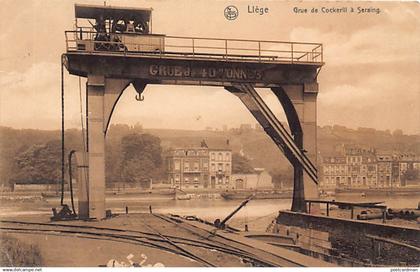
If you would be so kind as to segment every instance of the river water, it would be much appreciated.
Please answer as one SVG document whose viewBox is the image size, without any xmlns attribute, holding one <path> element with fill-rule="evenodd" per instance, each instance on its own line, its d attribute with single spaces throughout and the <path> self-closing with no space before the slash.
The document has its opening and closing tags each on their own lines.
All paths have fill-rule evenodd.
<svg viewBox="0 0 420 272">
<path fill-rule="evenodd" d="M 168 213 L 182 215 L 193 215 L 212 222 L 217 218 L 223 219 L 233 211 L 243 201 L 239 200 L 209 199 L 173 200 L 165 199 L 142 199 L 138 197 L 130 196 L 109 196 L 106 201 L 107 209 L 111 209 L 113 213 L 125 213 L 125 208 L 127 205 L 129 213 L 149 212 L 149 204 L 152 208 L 153 212 L 160 213 Z M 263 231 L 276 216 L 280 210 L 286 210 L 291 208 L 291 199 L 272 199 L 268 200 L 252 200 L 233 217 L 229 224 L 243 230 L 245 223 L 249 226 L 250 230 Z M 0 208 L 0 219 L 5 218 L 13 218 L 18 219 L 26 216 L 39 215 L 51 215 L 51 208 L 60 206 L 59 199 L 54 199 L 30 201 L 2 201 Z M 403 208 L 416 208 L 420 200 L 420 195 L 415 195 L 411 196 L 392 196 L 364 197 L 337 197 L 335 201 L 384 201 L 387 207 L 398 209 Z M 70 200 L 65 202 L 70 204 Z"/>
</svg>

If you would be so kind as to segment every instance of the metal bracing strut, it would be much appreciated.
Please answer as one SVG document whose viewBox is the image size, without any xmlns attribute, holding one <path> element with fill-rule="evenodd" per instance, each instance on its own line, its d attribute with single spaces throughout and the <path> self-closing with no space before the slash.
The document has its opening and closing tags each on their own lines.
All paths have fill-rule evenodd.
<svg viewBox="0 0 420 272">
<path fill-rule="evenodd" d="M 267 133 L 286 156 L 293 165 L 299 164 L 313 181 L 318 185 L 317 176 L 317 169 L 309 159 L 301 148 L 298 147 L 293 138 L 278 120 L 250 83 L 245 83 L 241 84 L 236 84 L 232 87 L 226 87 L 227 90 L 239 97 L 249 110 L 259 122 Z"/>
</svg>

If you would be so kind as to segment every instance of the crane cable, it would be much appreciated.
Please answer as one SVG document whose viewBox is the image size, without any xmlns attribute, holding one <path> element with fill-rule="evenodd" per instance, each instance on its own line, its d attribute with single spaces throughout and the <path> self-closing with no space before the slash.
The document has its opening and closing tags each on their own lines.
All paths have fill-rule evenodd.
<svg viewBox="0 0 420 272">
<path fill-rule="evenodd" d="M 65 130 L 64 115 L 65 111 L 64 100 L 64 54 L 62 54 L 61 57 L 61 198 L 60 202 L 61 206 L 64 206 L 64 190 L 65 170 Z"/>
<path fill-rule="evenodd" d="M 64 61 L 65 55 L 64 57 L 64 53 L 61 57 L 61 197 L 60 202 L 61 206 L 64 206 L 64 194 L 65 172 L 65 121 L 64 116 L 65 118 L 65 110 L 64 77 Z M 72 166 L 71 168 L 72 161 L 72 157 L 75 152 L 73 149 L 69 154 L 68 160 L 69 166 L 69 180 L 71 200 L 72 209 L 74 214 L 76 214 L 75 210 L 74 201 L 72 181 Z M 81 122 L 82 130 L 83 150 L 86 151 L 86 144 L 84 132 L 83 115 L 82 105 L 81 86 L 81 79 L 79 76 L 79 94 L 80 104 Z M 86 156 L 84 151 L 84 158 Z"/>
<path fill-rule="evenodd" d="M 86 142 L 84 133 L 83 112 L 82 89 L 81 91 L 81 77 L 78 78 L 79 84 L 79 94 L 80 114 L 82 139 L 83 147 L 83 156 L 84 160 L 84 164 L 86 160 Z M 77 152 L 75 150 L 71 150 L 68 157 L 69 173 L 69 179 L 71 202 L 73 214 L 77 215 L 76 214 L 74 203 L 73 187 L 72 180 L 73 180 L 72 173 L 72 159 L 73 155 Z M 87 173 L 85 170 L 84 174 L 86 179 Z"/>
<path fill-rule="evenodd" d="M 69 181 L 70 189 L 71 202 L 73 214 L 76 215 L 76 213 L 74 203 L 73 189 L 72 182 L 72 157 L 75 152 L 76 152 L 75 150 L 71 150 L 68 157 L 69 173 L 69 177 L 70 183 Z"/>
<path fill-rule="evenodd" d="M 86 145 L 84 131 L 83 113 L 83 105 L 81 89 L 81 78 L 79 75 L 78 79 L 79 95 L 80 112 L 81 130 L 83 146 L 83 151 L 87 150 L 86 149 Z"/>
<path fill-rule="evenodd" d="M 79 96 L 80 112 L 81 132 L 82 136 L 83 150 L 83 165 L 86 165 L 87 161 L 86 152 L 87 154 L 87 140 L 86 138 L 83 117 L 83 108 L 82 91 L 81 82 L 81 78 L 79 75 Z M 86 182 L 88 179 L 88 172 L 86 171 L 84 171 Z"/>
<path fill-rule="evenodd" d="M 88 106 L 87 81 L 85 85 L 86 87 L 86 95 L 85 99 L 86 107 L 85 109 L 86 113 L 86 117 L 85 121 L 86 125 L 86 130 L 85 128 L 83 119 L 83 106 L 82 91 L 81 82 L 81 78 L 79 75 L 79 93 L 80 115 L 80 119 L 82 132 L 83 150 L 83 165 L 84 169 L 85 185 L 85 189 L 87 193 L 89 192 L 88 173 L 86 167 L 88 164 L 88 159 L 87 155 L 88 149 L 88 110 L 87 106 Z"/>
</svg>

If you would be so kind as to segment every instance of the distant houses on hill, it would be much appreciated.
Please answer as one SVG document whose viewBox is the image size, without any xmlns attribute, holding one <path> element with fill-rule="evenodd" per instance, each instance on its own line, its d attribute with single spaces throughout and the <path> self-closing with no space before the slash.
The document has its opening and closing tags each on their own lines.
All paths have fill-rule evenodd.
<svg viewBox="0 0 420 272">
<path fill-rule="evenodd" d="M 384 152 L 369 148 L 368 149 L 356 146 L 347 146 L 343 145 L 342 148 L 333 154 L 321 156 L 320 161 L 320 187 L 324 189 L 347 188 L 393 188 L 407 186 L 413 180 L 418 179 L 418 174 L 420 170 L 420 156 L 413 153 L 408 153 Z"/>
<path fill-rule="evenodd" d="M 239 189 L 272 188 L 274 188 L 271 177 L 268 172 L 260 168 L 255 169 L 254 173 L 232 173 L 232 152 L 228 145 L 219 147 L 208 147 L 202 143 L 201 147 L 189 148 L 178 148 L 171 150 L 166 157 L 167 163 L 167 169 L 168 183 L 176 188 L 183 189 L 218 189 L 222 190 Z"/>
</svg>

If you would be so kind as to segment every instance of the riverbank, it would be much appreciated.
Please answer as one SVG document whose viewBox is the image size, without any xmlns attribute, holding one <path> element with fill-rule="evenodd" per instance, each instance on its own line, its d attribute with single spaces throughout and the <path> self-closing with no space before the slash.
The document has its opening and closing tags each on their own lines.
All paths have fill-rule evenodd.
<svg viewBox="0 0 420 272">
<path fill-rule="evenodd" d="M 128 194 L 130 195 L 106 195 L 106 208 L 111 210 L 114 213 L 125 213 L 127 206 L 129 213 L 136 213 L 149 212 L 149 205 L 156 212 L 167 214 L 192 215 L 212 222 L 216 219 L 224 218 L 240 204 L 243 200 L 205 199 L 175 200 L 173 199 L 143 198 Z M 277 215 L 280 210 L 288 210 L 291 206 L 291 199 L 268 199 L 260 200 L 256 199 L 251 201 L 232 218 L 229 222 L 232 226 L 243 230 L 246 223 L 251 231 L 265 231 L 266 228 Z M 47 199 L 36 199 L 21 201 L 14 201 L 0 200 L 0 217 L 18 218 L 22 216 L 42 214 L 42 215 L 51 216 L 53 207 L 60 207 L 60 198 L 56 197 Z M 336 201 L 383 201 L 388 208 L 401 209 L 415 209 L 420 199 L 417 195 L 406 197 L 397 197 L 393 196 L 385 197 L 352 197 L 336 198 Z M 65 195 L 65 203 L 70 204 L 70 199 L 68 195 Z M 76 207 L 77 209 L 77 198 L 75 198 Z M 322 208 L 320 212 L 324 212 Z"/>
<path fill-rule="evenodd" d="M 405 196 L 418 195 L 420 199 L 420 186 L 408 186 L 406 187 L 384 188 L 344 188 L 340 189 L 340 188 L 335 189 L 334 193 L 336 197 L 343 196 Z"/>
</svg>

